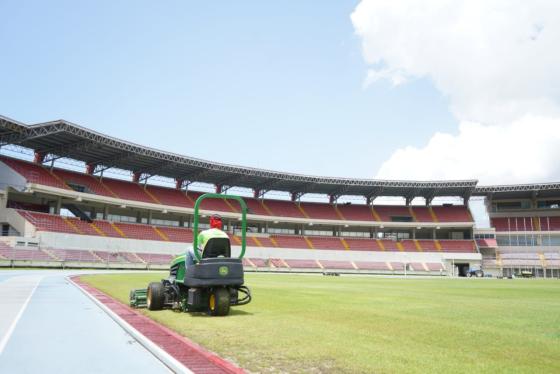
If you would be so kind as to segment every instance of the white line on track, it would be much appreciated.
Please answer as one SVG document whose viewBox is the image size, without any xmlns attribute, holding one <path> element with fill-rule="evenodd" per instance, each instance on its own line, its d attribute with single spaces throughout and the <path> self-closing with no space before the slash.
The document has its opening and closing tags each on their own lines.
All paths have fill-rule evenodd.
<svg viewBox="0 0 560 374">
<path fill-rule="evenodd" d="M 1 355 L 10 338 L 14 331 L 16 326 L 28 305 L 34 293 L 42 279 L 42 277 L 37 279 L 35 284 L 16 316 L 12 321 L 1 340 L 0 341 L 0 355 Z M 13 277 L 16 278 L 18 277 Z M 14 278 L 9 278 L 12 279 Z"/>
</svg>

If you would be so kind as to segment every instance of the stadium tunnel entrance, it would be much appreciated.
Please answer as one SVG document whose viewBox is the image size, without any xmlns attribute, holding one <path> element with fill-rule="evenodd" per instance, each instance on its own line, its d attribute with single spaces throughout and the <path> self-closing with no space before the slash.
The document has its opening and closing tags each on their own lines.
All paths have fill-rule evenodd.
<svg viewBox="0 0 560 374">
<path fill-rule="evenodd" d="M 455 268 L 455 274 L 460 277 L 466 277 L 468 272 L 469 272 L 470 266 L 470 264 L 468 263 L 455 263 L 456 270 Z"/>
</svg>

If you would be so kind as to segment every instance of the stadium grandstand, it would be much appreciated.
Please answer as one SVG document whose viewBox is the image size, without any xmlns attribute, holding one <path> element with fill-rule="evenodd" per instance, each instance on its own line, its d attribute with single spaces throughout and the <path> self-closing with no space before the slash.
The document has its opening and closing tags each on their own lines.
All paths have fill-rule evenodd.
<svg viewBox="0 0 560 374">
<path fill-rule="evenodd" d="M 560 185 L 477 187 L 477 180 L 447 181 L 395 181 L 311 176 L 221 164 L 153 149 L 110 137 L 63 120 L 29 126 L 0 116 L 0 223 L 3 227 L 0 242 L 0 266 L 83 267 L 141 269 L 167 268 L 173 255 L 184 252 L 192 239 L 192 218 L 194 202 L 204 191 L 196 186 L 211 186 L 213 192 L 226 194 L 236 189 L 247 191 L 244 196 L 250 210 L 248 248 L 244 263 L 248 271 L 311 272 L 334 271 L 352 273 L 407 274 L 465 276 L 469 269 L 482 267 L 488 274 L 509 275 L 528 268 L 538 276 L 559 276 L 560 260 Z M 217 212 L 224 218 L 225 229 L 239 245 L 239 209 L 227 200 L 205 200 L 201 206 L 204 217 Z M 486 198 L 493 229 L 477 229 L 467 203 L 472 195 Z M 375 202 L 386 197 L 400 197 L 404 204 L 382 205 Z M 305 196 L 310 194 L 323 196 L 324 202 L 306 201 Z M 457 204 L 434 204 L 434 200 L 452 197 Z M 275 190 L 284 193 L 286 199 L 273 198 Z M 124 171 L 128 178 L 114 176 L 114 170 Z M 157 181 L 163 179 L 173 185 L 168 187 Z"/>
<path fill-rule="evenodd" d="M 483 266 L 487 271 L 506 276 L 517 275 L 525 271 L 537 277 L 560 277 L 560 183 L 478 187 L 475 194 L 486 197 L 486 205 L 492 228 L 487 230 L 476 230 L 475 237 L 483 258 Z"/>
</svg>

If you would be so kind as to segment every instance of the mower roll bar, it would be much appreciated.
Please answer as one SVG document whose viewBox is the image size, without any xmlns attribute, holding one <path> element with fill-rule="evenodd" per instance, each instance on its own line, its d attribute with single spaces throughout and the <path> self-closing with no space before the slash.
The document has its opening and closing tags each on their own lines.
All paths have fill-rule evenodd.
<svg viewBox="0 0 560 374">
<path fill-rule="evenodd" d="M 194 207 L 194 215 L 193 238 L 193 250 L 196 258 L 199 262 L 201 259 L 201 255 L 198 248 L 198 237 L 199 215 L 199 209 L 200 205 L 203 200 L 208 198 L 223 199 L 227 199 L 236 200 L 241 205 L 242 223 L 241 252 L 238 259 L 242 259 L 245 253 L 246 247 L 246 237 L 247 221 L 246 223 L 247 206 L 243 199 L 239 196 L 231 195 L 225 195 L 214 193 L 207 193 L 200 196 L 196 201 Z"/>
</svg>

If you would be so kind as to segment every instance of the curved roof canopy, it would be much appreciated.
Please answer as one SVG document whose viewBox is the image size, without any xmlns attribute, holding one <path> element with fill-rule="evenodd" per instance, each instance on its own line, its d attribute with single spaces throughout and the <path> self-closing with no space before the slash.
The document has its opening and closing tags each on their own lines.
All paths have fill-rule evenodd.
<svg viewBox="0 0 560 374">
<path fill-rule="evenodd" d="M 476 180 L 432 181 L 414 181 L 380 180 L 313 176 L 231 165 L 204 160 L 155 149 L 108 136 L 63 120 L 54 121 L 28 126 L 0 115 L 0 145 L 16 144 L 32 149 L 53 159 L 64 157 L 79 160 L 95 166 L 97 172 L 113 167 L 131 171 L 140 174 L 145 178 L 156 175 L 182 180 L 186 183 L 199 182 L 209 183 L 225 187 L 246 187 L 262 193 L 271 190 L 285 191 L 298 195 L 309 193 L 327 194 L 332 196 L 351 195 L 373 198 L 380 196 L 401 196 L 406 198 L 423 197 L 430 200 L 437 196 L 459 196 L 468 199 L 474 191 L 477 184 Z"/>
<path fill-rule="evenodd" d="M 479 186 L 474 190 L 473 194 L 479 196 L 485 196 L 490 197 L 493 199 L 517 199 L 546 198 L 560 198 L 560 183 L 537 183 L 533 184 L 500 185 L 488 186 Z"/>
</svg>

